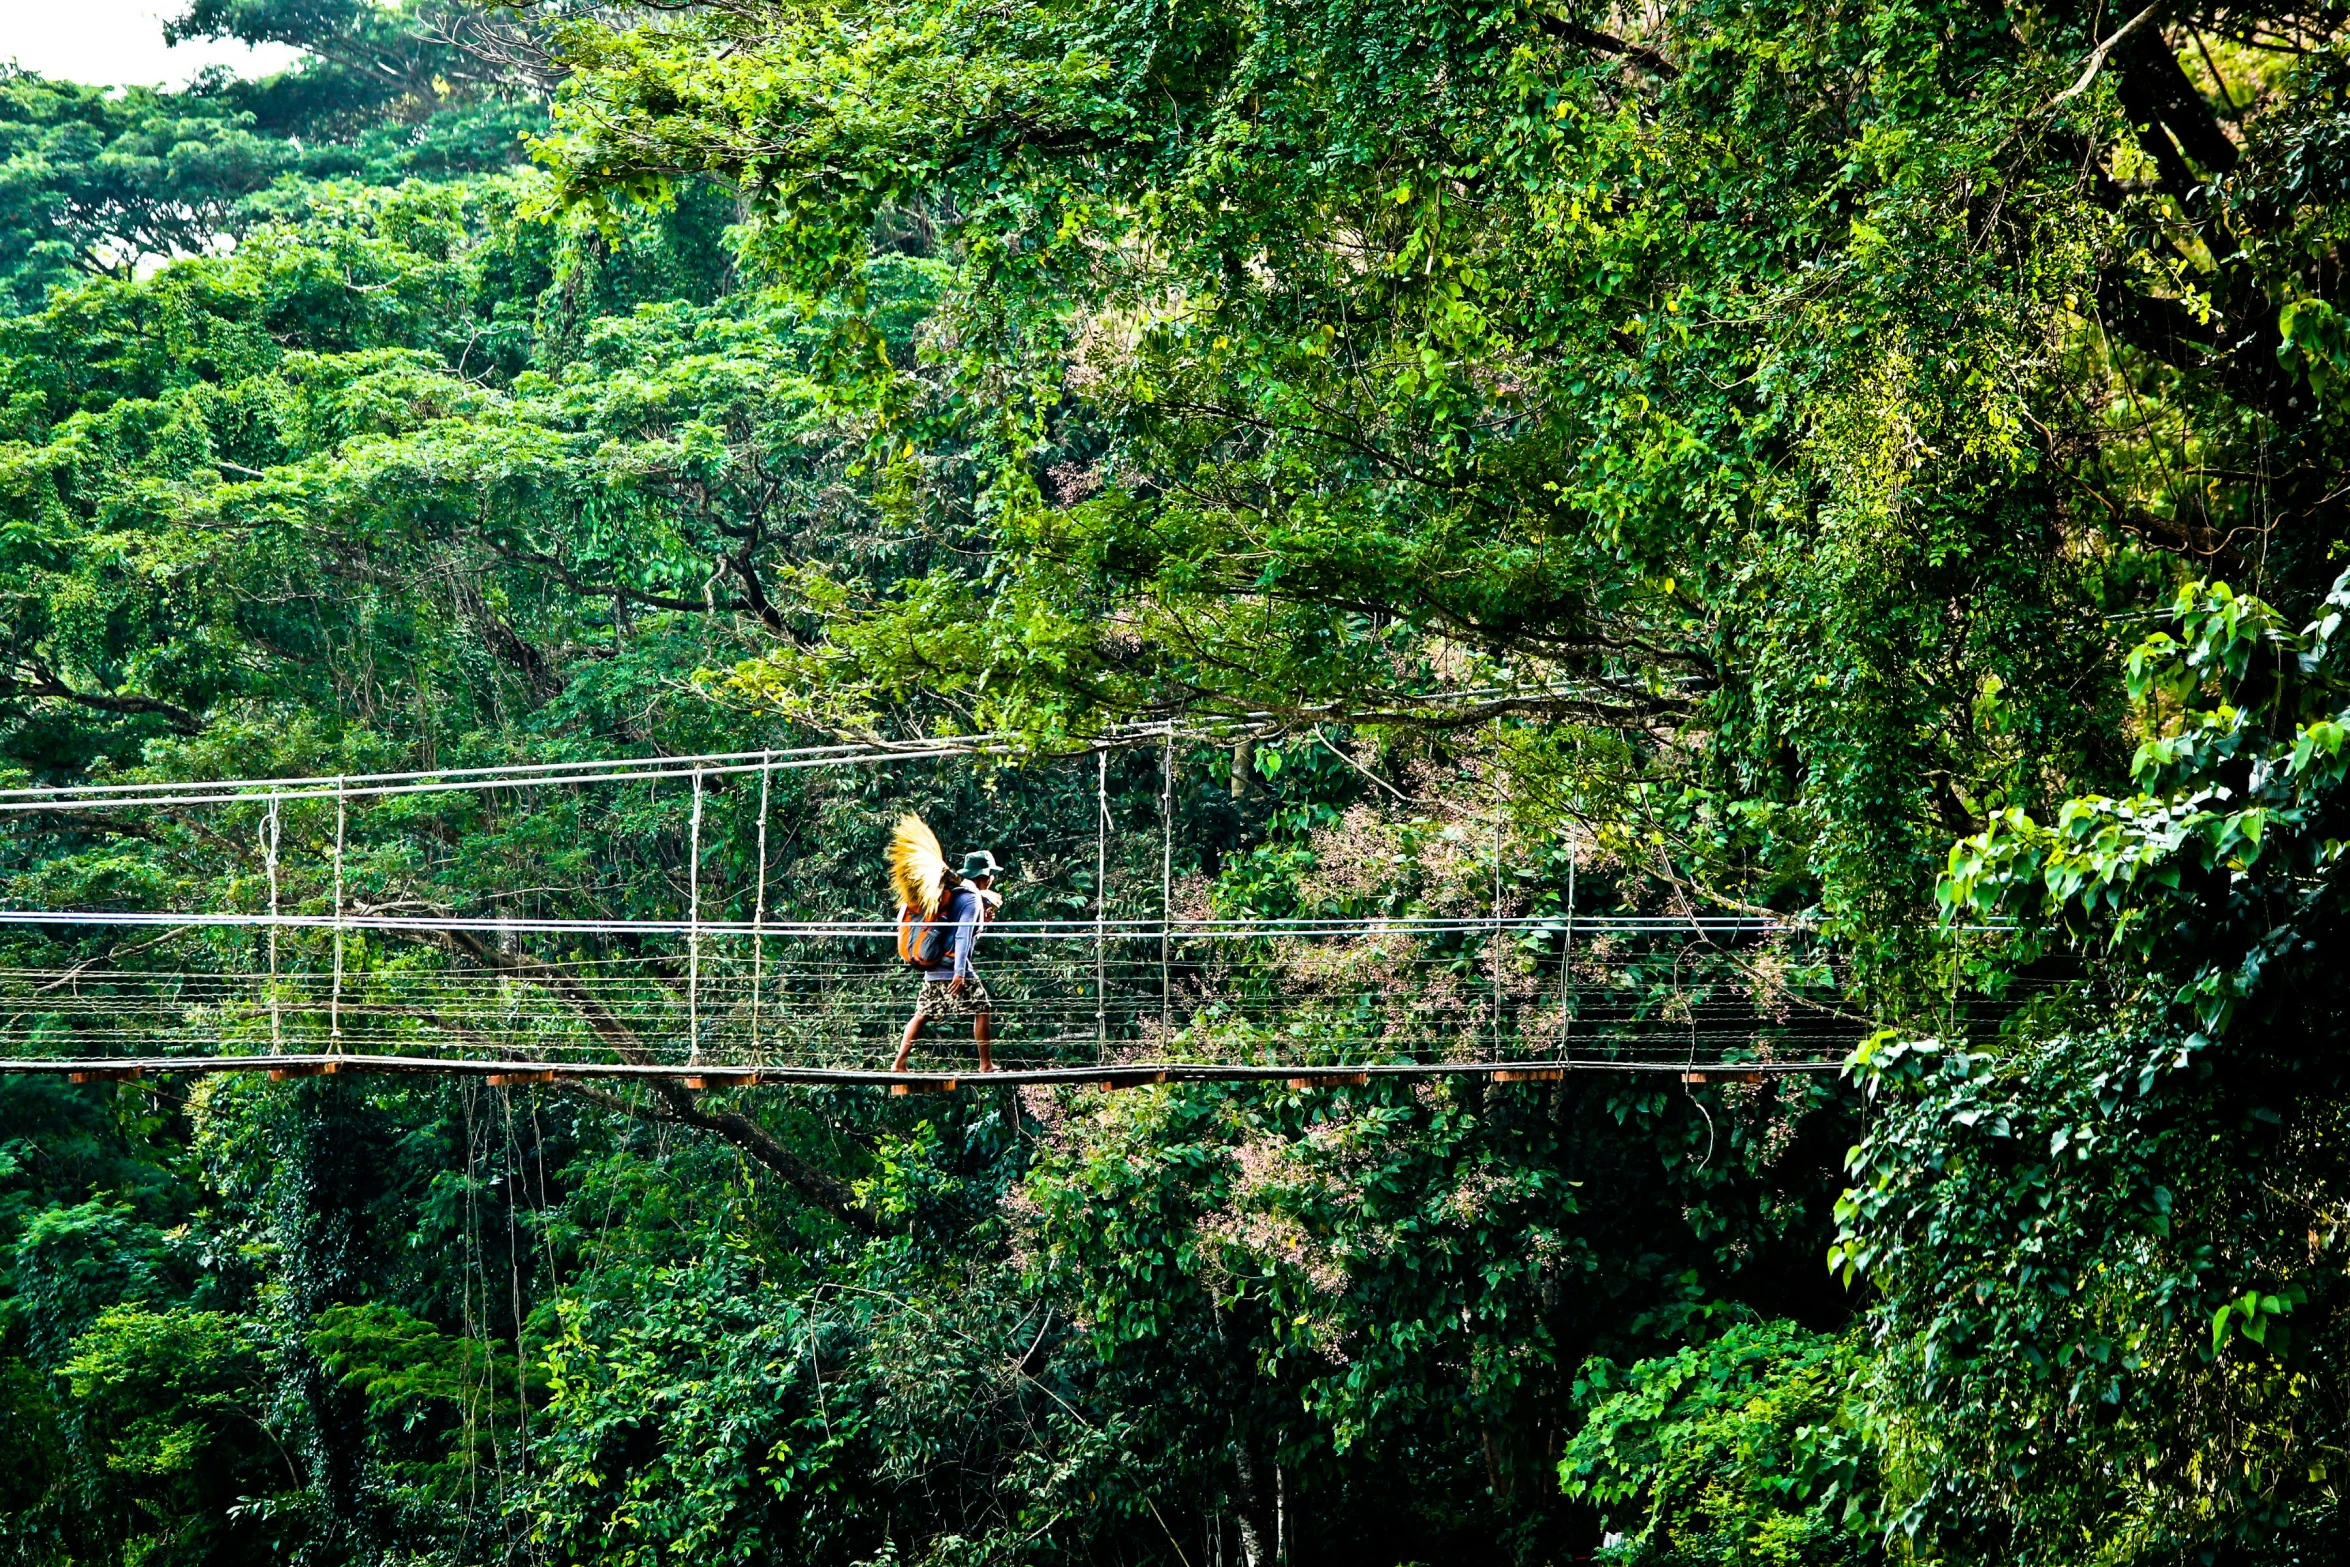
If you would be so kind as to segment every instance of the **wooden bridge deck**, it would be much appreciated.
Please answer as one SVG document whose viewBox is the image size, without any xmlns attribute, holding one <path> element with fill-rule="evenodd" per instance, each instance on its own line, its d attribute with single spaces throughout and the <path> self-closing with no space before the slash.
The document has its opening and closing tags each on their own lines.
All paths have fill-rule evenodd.
<svg viewBox="0 0 2350 1567">
<path fill-rule="evenodd" d="M 1169 1083 L 1281 1083 L 1293 1088 L 1362 1085 L 1374 1080 L 1480 1077 L 1497 1082 L 1544 1082 L 1587 1073 L 1667 1074 L 1684 1082 L 1757 1082 L 1773 1077 L 1841 1071 L 1841 1063 L 1821 1060 L 1690 1063 L 1665 1061 L 1544 1060 L 1300 1065 L 1150 1062 L 1001 1069 L 993 1072 L 917 1071 L 731 1063 L 629 1063 L 360 1054 L 240 1054 L 60 1059 L 0 1058 L 0 1075 L 63 1076 L 76 1083 L 224 1073 L 266 1073 L 271 1079 L 369 1073 L 486 1078 L 493 1086 L 589 1080 L 664 1079 L 703 1089 L 809 1085 L 889 1088 L 901 1092 L 942 1092 L 966 1085 L 1093 1085 L 1110 1089 Z"/>
</svg>

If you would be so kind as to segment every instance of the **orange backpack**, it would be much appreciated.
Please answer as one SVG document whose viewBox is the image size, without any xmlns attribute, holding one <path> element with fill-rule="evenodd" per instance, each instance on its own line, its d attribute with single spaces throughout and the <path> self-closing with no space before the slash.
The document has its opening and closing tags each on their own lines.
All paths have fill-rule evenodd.
<svg viewBox="0 0 2350 1567">
<path fill-rule="evenodd" d="M 943 957 L 947 927 L 938 916 L 918 917 L 913 905 L 902 904 L 898 910 L 897 931 L 897 950 L 900 959 L 918 968 L 926 970 L 937 966 Z M 944 913 L 953 895 L 941 900 L 940 913 Z"/>
</svg>

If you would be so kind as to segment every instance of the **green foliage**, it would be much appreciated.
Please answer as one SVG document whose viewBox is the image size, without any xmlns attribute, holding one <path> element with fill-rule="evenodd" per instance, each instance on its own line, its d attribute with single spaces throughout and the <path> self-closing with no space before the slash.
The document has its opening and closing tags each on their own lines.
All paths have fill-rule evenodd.
<svg viewBox="0 0 2350 1567">
<path fill-rule="evenodd" d="M 1890 1445 L 1888 1503 L 1907 1528 L 1951 1552 L 1988 1537 L 2035 1561 L 2143 1560 L 2215 1538 L 2306 1550 L 2339 1502 L 2338 1419 L 2316 1392 L 2336 1351 L 2302 1337 L 2313 1283 L 2337 1242 L 2310 1238 L 2289 1217 L 2341 1157 L 2331 1140 L 2304 1141 L 2318 1085 L 2296 1084 L 2253 1050 L 2228 1050 L 2225 1077 L 2212 1071 L 2217 1046 L 2185 1057 L 2174 1035 L 2063 1034 L 1998 1057 L 1888 1044 L 1872 1052 L 1867 1070 L 1883 1110 L 1856 1154 L 1836 1258 L 1874 1281 L 1883 1300 L 1875 1314 Z"/>
<path fill-rule="evenodd" d="M 312 139 L 416 122 L 437 108 L 489 91 L 536 86 L 527 76 L 537 38 L 534 30 L 453 0 L 184 0 L 184 10 L 165 21 L 164 34 L 172 42 L 204 37 L 289 45 L 304 53 L 294 70 L 257 82 L 215 81 L 212 87 L 256 112 L 274 134 Z"/>
<path fill-rule="evenodd" d="M 798 1292 L 763 1288 L 756 1272 L 722 1248 L 704 1262 L 640 1276 L 641 1297 L 573 1314 L 548 1359 L 555 1431 L 543 1455 L 546 1476 L 536 1501 L 536 1529 L 560 1559 L 640 1561 L 686 1552 L 721 1560 L 859 1560 L 877 1547 L 886 1524 L 868 1490 L 880 1457 L 869 1445 L 876 1368 L 839 1327 L 813 1318 Z"/>
<path fill-rule="evenodd" d="M 2350 605 L 2350 577 L 2343 577 L 2319 606 L 2319 617 L 2295 635 L 2267 604 L 2217 583 L 2188 583 L 2171 610 L 2179 631 L 2153 633 L 2129 657 L 2127 681 L 2147 731 L 2132 765 L 2141 791 L 2124 799 L 2092 795 L 2067 801 L 2048 828 L 2012 807 L 1985 832 L 1954 846 L 1941 890 L 1945 909 L 1988 915 L 2020 902 L 2029 912 L 2071 915 L 2166 978 L 2183 981 L 2174 999 L 2209 1034 L 2224 1031 L 2237 1003 L 2261 985 L 2261 970 L 2300 941 L 2295 927 L 2329 902 L 2325 881 L 2342 848 L 2331 826 L 2350 768 L 2341 746 L 2350 720 L 2350 683 L 2334 643 Z"/>
<path fill-rule="evenodd" d="M 1132 1387 L 1187 1390 L 1138 1414 L 1142 1450 L 1166 1447 L 1231 1466 L 1192 1483 L 1244 1493 L 1282 1464 L 1322 1539 L 1357 1549 L 1503 1527 L 1529 1551 L 1563 1521 L 1536 1501 L 1551 1485 L 1545 1449 L 1574 1425 L 1562 1369 L 1592 1350 L 1644 1349 L 1685 1329 L 1697 1298 L 1716 1290 L 1787 1301 L 1761 1258 L 1726 1240 L 1798 1218 L 1784 1186 L 1803 1163 L 1773 1160 L 1774 1143 L 1796 1129 L 1801 1102 L 1719 1107 L 1734 1136 L 1710 1163 L 1700 1161 L 1709 1134 L 1660 1094 L 1561 1094 L 1555 1104 L 1498 1090 L 1481 1104 L 1460 1093 L 1362 1091 L 1333 1096 L 1239 1091 L 1146 1095 L 1063 1120 L 1027 1183 L 1036 1270 L 1077 1315 L 1107 1373 Z M 1395 1464 L 1418 1478 L 1404 1495 L 1384 1491 L 1373 1478 Z M 1180 1431 L 1230 1431 L 1206 1454 Z M 1661 1229 L 1640 1217 L 1678 1210 L 1679 1221 Z"/>
<path fill-rule="evenodd" d="M 415 174 L 441 178 L 501 170 L 521 160 L 523 136 L 540 127 L 544 114 L 533 104 L 484 103 L 450 106 L 412 125 L 352 125 L 347 136 L 321 135 L 315 125 L 267 125 L 238 84 L 205 83 L 178 93 L 136 86 L 117 92 L 14 73 L 0 79 L 0 306 L 12 314 L 40 309 L 50 291 L 99 275 L 125 278 L 160 260 L 210 253 L 252 233 L 273 212 L 303 201 L 310 181 L 342 177 L 389 185 Z"/>
<path fill-rule="evenodd" d="M 1992 1529 L 2034 1560 L 2132 1560 L 2216 1538 L 2242 1549 L 2309 1549 L 2339 1508 L 2341 1417 L 2317 1391 L 2336 1373 L 2339 1232 L 2301 1218 L 2343 1179 L 2340 1066 L 2304 1045 L 2340 1028 L 2344 996 L 2325 952 L 2342 907 L 2334 883 L 2346 773 L 2337 742 L 2345 694 L 2335 642 L 2348 588 L 2339 582 L 2305 630 L 2223 583 L 2190 582 L 2127 663 L 2130 694 L 2141 715 L 2136 795 L 2076 797 L 2047 825 L 2012 809 L 1952 850 L 1942 896 L 1957 918 L 2021 912 L 2011 962 L 2077 955 L 2101 981 L 2005 1049 L 1982 1052 L 1882 1037 L 1859 1055 L 1870 1092 L 1887 1105 L 1854 1157 L 1836 1259 L 1884 1292 L 1878 1313 L 1911 1528 L 1952 1536 Z"/>
<path fill-rule="evenodd" d="M 251 117 L 216 101 L 136 87 L 117 93 L 14 73 L 0 81 L 0 299 L 13 312 L 39 307 L 47 290 L 95 273 L 127 273 L 143 259 L 198 252 L 235 227 L 238 205 L 298 163 L 297 151 L 280 139 L 255 134 Z"/>
<path fill-rule="evenodd" d="M 305 1345 L 334 1379 L 362 1394 L 373 1456 L 400 1505 L 424 1519 L 466 1506 L 484 1469 L 495 1469 L 499 1456 L 493 1434 L 501 1423 L 518 1428 L 526 1410 L 516 1381 L 524 1372 L 511 1346 L 449 1333 L 389 1302 L 329 1307 L 317 1315 Z"/>
<path fill-rule="evenodd" d="M 2280 314 L 2280 361 L 2300 369 L 2306 376 L 2314 393 L 2327 404 L 2341 404 L 2350 386 L 2350 333 L 2336 309 L 2322 298 L 2291 301 Z"/>
<path fill-rule="evenodd" d="M 44 1564 L 65 1559 L 65 1547 L 57 1529 L 58 1493 L 71 1465 L 47 1379 L 24 1360 L 0 1360 L 0 1546 L 12 1561 Z"/>
<path fill-rule="evenodd" d="M 1604 1361 L 1588 1362 L 1576 1380 L 1577 1397 L 1590 1414 L 1564 1451 L 1559 1470 L 1568 1495 L 1591 1497 L 1615 1522 L 1624 1503 L 1638 1504 L 1644 1514 L 1602 1558 L 1630 1563 L 1784 1564 L 1869 1562 L 1882 1559 L 1870 1507 L 1878 1485 L 1865 1399 L 1866 1355 L 1857 1337 L 1819 1335 L 1785 1321 L 1734 1324 L 1718 1337 L 1627 1368 Z"/>
<path fill-rule="evenodd" d="M 95 1200 L 69 1207 L 55 1206 L 32 1215 L 16 1241 L 10 1267 L 16 1289 L 16 1306 L 26 1319 L 28 1345 L 36 1362 L 51 1370 L 65 1363 L 81 1333 L 105 1310 L 122 1301 L 152 1301 L 168 1295 L 169 1256 L 164 1236 L 122 1205 Z"/>
<path fill-rule="evenodd" d="M 107 1309 L 75 1340 L 73 1357 L 62 1368 L 67 1387 L 64 1413 L 89 1468 L 86 1507 L 99 1518 L 106 1555 L 154 1564 L 271 1560 L 280 1532 L 245 1504 L 290 1477 L 267 1420 L 268 1390 L 257 1326 L 232 1314 L 116 1305 Z"/>
</svg>

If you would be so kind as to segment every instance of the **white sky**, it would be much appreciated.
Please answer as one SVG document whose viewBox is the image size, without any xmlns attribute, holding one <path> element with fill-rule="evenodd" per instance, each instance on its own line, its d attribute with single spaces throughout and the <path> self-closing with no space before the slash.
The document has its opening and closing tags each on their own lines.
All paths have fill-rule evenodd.
<svg viewBox="0 0 2350 1567">
<path fill-rule="evenodd" d="M 0 0 L 0 58 L 50 77 L 96 85 L 183 85 L 195 72 L 212 63 L 224 63 L 242 75 L 259 75 L 287 68 L 299 55 L 285 46 L 252 47 L 230 42 L 194 41 L 178 48 L 167 48 L 162 35 L 163 18 L 185 12 L 184 0 Z"/>
</svg>

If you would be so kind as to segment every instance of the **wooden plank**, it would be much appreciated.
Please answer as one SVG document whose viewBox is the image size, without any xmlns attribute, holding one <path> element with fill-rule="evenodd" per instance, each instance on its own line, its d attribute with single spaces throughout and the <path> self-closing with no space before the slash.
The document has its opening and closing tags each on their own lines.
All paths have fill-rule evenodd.
<svg viewBox="0 0 2350 1567">
<path fill-rule="evenodd" d="M 1493 1082 L 1554 1082 L 1563 1080 L 1566 1074 L 1565 1068 L 1535 1068 L 1531 1069 L 1496 1069 L 1490 1075 Z"/>
<path fill-rule="evenodd" d="M 338 1064 L 329 1062 L 310 1062 L 306 1063 L 294 1063 L 270 1069 L 267 1076 L 271 1082 L 293 1079 L 335 1074 L 339 1069 Z"/>
<path fill-rule="evenodd" d="M 1370 1078 L 1368 1073 L 1322 1073 L 1309 1076 L 1292 1077 L 1286 1080 L 1288 1087 L 1293 1090 L 1346 1086 L 1366 1085 Z"/>
<path fill-rule="evenodd" d="M 1165 1083 L 1170 1075 L 1164 1070 L 1113 1073 L 1098 1080 L 1097 1085 L 1101 1091 L 1107 1092 Z"/>
<path fill-rule="evenodd" d="M 948 1078 L 941 1080 L 914 1080 L 891 1085 L 891 1095 L 902 1096 L 919 1093 L 923 1094 L 953 1092 L 959 1085 L 959 1078 Z"/>
<path fill-rule="evenodd" d="M 487 1080 L 491 1086 L 506 1086 L 554 1081 L 557 1074 L 551 1070 L 523 1070 L 489 1074 Z"/>
<path fill-rule="evenodd" d="M 1766 1074 L 1758 1070 L 1715 1069 L 1711 1071 L 1685 1071 L 1680 1074 L 1680 1080 L 1685 1083 L 1702 1085 L 1711 1082 L 1732 1082 L 1744 1084 L 1759 1084 L 1765 1080 Z"/>
<path fill-rule="evenodd" d="M 96 1068 L 76 1071 L 69 1073 L 69 1082 L 76 1084 L 135 1080 L 144 1076 L 143 1069 L 136 1067 L 123 1068 Z"/>
<path fill-rule="evenodd" d="M 686 1088 L 699 1091 L 715 1088 L 729 1088 L 755 1085 L 758 1080 L 756 1071 L 704 1071 L 678 1078 L 679 1083 Z"/>
</svg>

